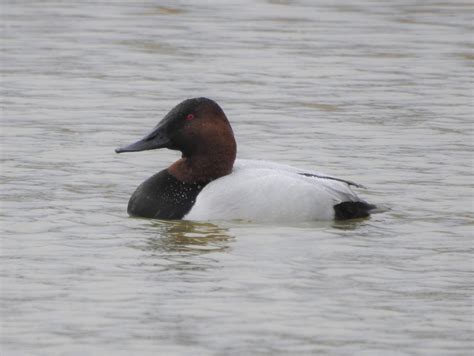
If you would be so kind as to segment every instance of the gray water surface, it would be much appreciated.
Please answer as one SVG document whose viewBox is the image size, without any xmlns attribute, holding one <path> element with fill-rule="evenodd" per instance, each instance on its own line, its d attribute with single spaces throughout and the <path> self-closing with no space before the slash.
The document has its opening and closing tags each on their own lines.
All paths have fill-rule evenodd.
<svg viewBox="0 0 474 356">
<path fill-rule="evenodd" d="M 6 1 L 1 6 L 2 163 L 1 168 L 1 355 L 469 355 L 473 347 L 473 262 L 472 258 L 473 200 L 472 110 L 474 52 L 472 24 L 473 3 L 458 1 L 223 1 L 118 1 L 114 2 Z M 360 221 L 268 225 L 245 222 L 168 222 L 129 218 L 126 213 L 127 200 L 138 184 L 179 157 L 179 153 L 161 150 L 117 156 L 113 149 L 143 136 L 179 101 L 193 96 L 209 96 L 221 104 L 234 127 L 240 157 L 268 160 L 316 170 L 358 182 L 368 187 L 359 195 L 392 210 Z"/>
</svg>

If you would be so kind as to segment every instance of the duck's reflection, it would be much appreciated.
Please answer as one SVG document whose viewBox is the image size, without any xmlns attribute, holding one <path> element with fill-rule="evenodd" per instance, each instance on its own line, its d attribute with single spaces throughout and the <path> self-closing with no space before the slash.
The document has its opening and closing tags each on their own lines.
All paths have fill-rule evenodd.
<svg viewBox="0 0 474 356">
<path fill-rule="evenodd" d="M 146 240 L 146 249 L 150 251 L 160 252 L 199 253 L 199 254 L 219 251 L 224 251 L 229 248 L 229 244 L 233 238 L 230 234 L 228 229 L 210 223 L 179 220 L 156 220 L 150 223 L 155 228 L 158 233 Z"/>
<path fill-rule="evenodd" d="M 337 221 L 332 222 L 331 226 L 335 229 L 341 230 L 354 231 L 367 224 L 367 218 L 362 218 L 358 219 L 344 220 L 340 221 L 336 220 Z"/>
</svg>

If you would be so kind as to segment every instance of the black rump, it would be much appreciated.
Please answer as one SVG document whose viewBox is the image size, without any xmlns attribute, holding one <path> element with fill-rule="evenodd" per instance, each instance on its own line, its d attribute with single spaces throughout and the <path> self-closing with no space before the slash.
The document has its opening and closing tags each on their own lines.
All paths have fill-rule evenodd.
<svg viewBox="0 0 474 356">
<path fill-rule="evenodd" d="M 342 202 L 334 206 L 335 216 L 335 220 L 342 220 L 367 217 L 370 215 L 370 211 L 376 208 L 375 205 L 360 201 L 355 202 L 350 201 L 346 202 Z"/>
</svg>

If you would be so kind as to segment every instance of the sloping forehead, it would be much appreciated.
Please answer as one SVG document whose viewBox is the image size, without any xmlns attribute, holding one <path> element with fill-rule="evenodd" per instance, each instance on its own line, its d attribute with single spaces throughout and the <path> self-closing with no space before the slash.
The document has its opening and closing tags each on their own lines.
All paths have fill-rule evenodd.
<svg viewBox="0 0 474 356">
<path fill-rule="evenodd" d="M 194 109 L 192 108 L 196 105 L 192 100 L 194 99 L 189 99 L 184 101 L 172 108 L 160 122 L 158 125 L 169 125 L 173 124 L 173 122 L 178 120 L 188 113 Z"/>
<path fill-rule="evenodd" d="M 170 116 L 180 116 L 189 113 L 194 110 L 199 106 L 208 102 L 210 103 L 213 102 L 209 99 L 203 98 L 192 98 L 194 99 L 189 99 L 185 100 L 174 107 L 169 113 Z"/>
<path fill-rule="evenodd" d="M 202 110 L 206 111 L 210 110 L 210 112 L 216 113 L 219 115 L 223 114 L 222 109 L 213 100 L 206 98 L 203 97 L 199 98 L 194 98 L 185 100 L 179 104 L 169 111 L 167 115 L 163 118 L 159 124 L 160 125 L 174 126 L 176 124 L 185 116 L 190 113 L 194 112 L 197 110 L 202 111 Z"/>
</svg>

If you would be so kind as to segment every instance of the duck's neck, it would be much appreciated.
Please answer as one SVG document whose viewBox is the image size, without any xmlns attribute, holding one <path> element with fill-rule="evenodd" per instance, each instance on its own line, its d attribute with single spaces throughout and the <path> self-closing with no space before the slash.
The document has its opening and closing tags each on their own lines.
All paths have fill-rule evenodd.
<svg viewBox="0 0 474 356">
<path fill-rule="evenodd" d="M 227 140 L 224 145 L 214 145 L 216 144 L 205 145 L 188 156 L 185 155 L 168 168 L 168 172 L 180 181 L 187 183 L 201 183 L 205 184 L 220 177 L 227 175 L 231 173 L 236 156 L 236 143 L 232 136 L 232 140 Z"/>
</svg>

